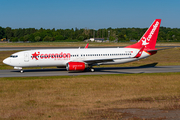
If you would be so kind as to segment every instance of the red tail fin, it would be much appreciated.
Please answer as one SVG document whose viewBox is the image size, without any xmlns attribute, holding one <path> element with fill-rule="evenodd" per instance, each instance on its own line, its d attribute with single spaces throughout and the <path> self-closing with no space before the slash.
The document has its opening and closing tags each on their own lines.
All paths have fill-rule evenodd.
<svg viewBox="0 0 180 120">
<path fill-rule="evenodd" d="M 157 39 L 160 26 L 161 20 L 162 19 L 155 19 L 155 20 L 149 28 L 142 37 L 137 43 L 126 47 L 127 48 L 135 48 L 139 49 L 142 48 L 143 44 L 144 45 L 146 50 L 155 49 L 155 47 Z"/>
</svg>

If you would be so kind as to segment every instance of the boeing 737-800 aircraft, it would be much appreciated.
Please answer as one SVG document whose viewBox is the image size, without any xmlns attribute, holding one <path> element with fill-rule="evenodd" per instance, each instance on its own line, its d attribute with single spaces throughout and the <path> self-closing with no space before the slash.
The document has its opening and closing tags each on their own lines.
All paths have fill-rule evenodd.
<svg viewBox="0 0 180 120">
<path fill-rule="evenodd" d="M 159 30 L 161 21 L 161 19 L 156 19 L 142 37 L 138 42 L 132 45 L 122 48 L 88 48 L 88 44 L 85 48 L 87 49 L 82 48 L 84 49 L 77 48 L 79 49 L 44 49 L 30 50 L 18 52 L 13 54 L 9 57 L 4 60 L 3 59 L 3 63 L 14 67 L 14 69 L 19 69 L 22 73 L 23 71 L 22 67 L 49 67 L 47 66 L 65 67 L 69 71 L 83 71 L 86 69 L 93 71 L 95 70 L 91 67 L 98 65 L 113 64 L 118 64 L 130 62 L 145 58 L 154 54 L 158 51 L 155 47 L 158 34 Z"/>
</svg>

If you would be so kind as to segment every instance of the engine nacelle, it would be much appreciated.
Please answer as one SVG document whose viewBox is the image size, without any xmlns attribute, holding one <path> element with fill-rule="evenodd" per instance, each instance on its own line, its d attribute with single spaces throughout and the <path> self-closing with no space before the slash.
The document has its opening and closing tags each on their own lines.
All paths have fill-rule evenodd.
<svg viewBox="0 0 180 120">
<path fill-rule="evenodd" d="M 82 62 L 70 62 L 66 64 L 66 69 L 69 71 L 84 71 L 86 67 L 87 69 L 88 65 L 89 64 Z"/>
</svg>

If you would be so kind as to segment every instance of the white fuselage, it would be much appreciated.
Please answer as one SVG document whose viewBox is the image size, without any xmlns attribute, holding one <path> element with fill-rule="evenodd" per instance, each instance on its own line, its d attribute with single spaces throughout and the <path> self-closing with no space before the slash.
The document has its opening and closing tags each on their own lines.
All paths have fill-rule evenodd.
<svg viewBox="0 0 180 120">
<path fill-rule="evenodd" d="M 24 51 L 18 52 L 11 55 L 11 57 L 6 58 L 3 62 L 8 65 L 16 67 L 42 67 L 50 66 L 65 67 L 68 62 L 75 61 L 79 62 L 92 61 L 91 65 L 95 65 L 112 64 L 118 64 L 130 62 L 138 60 L 149 56 L 151 55 L 144 51 L 143 51 L 142 55 L 138 58 L 133 58 L 133 56 L 134 56 L 138 53 L 139 49 L 129 48 L 90 48 L 86 49 L 82 48 L 83 49 L 41 49 Z M 113 61 L 103 61 L 104 59 L 113 59 Z M 92 62 L 97 60 L 103 60 L 101 61 L 103 62 Z"/>
</svg>

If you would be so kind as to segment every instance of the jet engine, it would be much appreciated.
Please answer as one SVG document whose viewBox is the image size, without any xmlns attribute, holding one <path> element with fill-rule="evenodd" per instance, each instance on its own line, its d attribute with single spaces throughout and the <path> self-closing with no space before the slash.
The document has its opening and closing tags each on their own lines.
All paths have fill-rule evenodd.
<svg viewBox="0 0 180 120">
<path fill-rule="evenodd" d="M 69 71 L 84 71 L 86 67 L 87 69 L 88 65 L 89 64 L 82 62 L 68 62 L 66 65 L 66 69 Z"/>
</svg>

